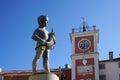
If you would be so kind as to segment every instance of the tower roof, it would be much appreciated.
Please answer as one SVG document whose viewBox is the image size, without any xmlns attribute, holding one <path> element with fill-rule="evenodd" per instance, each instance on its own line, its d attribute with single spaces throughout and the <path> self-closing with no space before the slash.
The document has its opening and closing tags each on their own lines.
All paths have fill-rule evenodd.
<svg viewBox="0 0 120 80">
<path fill-rule="evenodd" d="M 81 17 L 82 21 L 80 24 L 81 25 L 77 28 L 72 28 L 72 32 L 74 33 L 75 32 L 84 32 L 94 30 L 96 30 L 96 26 L 95 25 L 91 26 L 89 26 L 87 22 L 86 22 L 84 17 Z"/>
</svg>

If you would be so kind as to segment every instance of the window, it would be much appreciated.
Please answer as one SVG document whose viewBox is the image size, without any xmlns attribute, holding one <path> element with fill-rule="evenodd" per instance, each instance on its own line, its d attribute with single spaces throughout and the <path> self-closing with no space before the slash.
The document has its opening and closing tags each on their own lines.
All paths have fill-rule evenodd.
<svg viewBox="0 0 120 80">
<path fill-rule="evenodd" d="M 119 80 L 120 80 L 120 73 L 119 75 Z"/>
<path fill-rule="evenodd" d="M 99 63 L 99 69 L 105 69 L 105 64 L 101 63 L 100 65 Z"/>
<path fill-rule="evenodd" d="M 2 78 L 4 77 L 0 75 L 0 80 L 5 80 Z"/>
<path fill-rule="evenodd" d="M 106 80 L 106 75 L 100 75 L 100 80 Z"/>
<path fill-rule="evenodd" d="M 118 62 L 118 66 L 120 69 L 120 62 Z"/>
</svg>

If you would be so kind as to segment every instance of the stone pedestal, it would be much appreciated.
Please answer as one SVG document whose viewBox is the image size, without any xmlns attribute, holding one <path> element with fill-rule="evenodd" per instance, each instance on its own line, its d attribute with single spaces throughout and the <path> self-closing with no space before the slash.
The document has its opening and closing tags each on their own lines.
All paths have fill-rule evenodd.
<svg viewBox="0 0 120 80">
<path fill-rule="evenodd" d="M 29 80 L 59 80 L 59 78 L 57 77 L 58 76 L 52 73 L 36 73 L 38 74 L 34 74 L 29 77 Z"/>
</svg>

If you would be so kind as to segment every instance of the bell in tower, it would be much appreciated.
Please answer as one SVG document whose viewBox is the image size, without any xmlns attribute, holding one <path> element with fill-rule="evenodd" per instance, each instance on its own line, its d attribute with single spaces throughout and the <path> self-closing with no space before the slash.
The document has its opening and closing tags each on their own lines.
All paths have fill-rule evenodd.
<svg viewBox="0 0 120 80">
<path fill-rule="evenodd" d="M 83 32 L 85 32 L 88 28 L 88 26 L 87 21 L 86 23 L 84 17 L 81 17 L 83 21 L 80 26 L 80 29 L 81 27 Z"/>
</svg>

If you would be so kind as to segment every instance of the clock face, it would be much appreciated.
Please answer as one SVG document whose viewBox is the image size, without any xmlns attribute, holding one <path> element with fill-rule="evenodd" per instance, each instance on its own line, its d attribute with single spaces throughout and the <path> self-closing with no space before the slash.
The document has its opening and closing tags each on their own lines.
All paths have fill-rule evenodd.
<svg viewBox="0 0 120 80">
<path fill-rule="evenodd" d="M 89 49 L 91 44 L 89 40 L 87 39 L 83 39 L 79 41 L 78 44 L 78 48 L 82 50 L 86 50 Z"/>
</svg>

